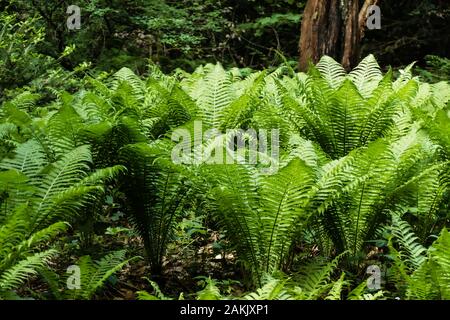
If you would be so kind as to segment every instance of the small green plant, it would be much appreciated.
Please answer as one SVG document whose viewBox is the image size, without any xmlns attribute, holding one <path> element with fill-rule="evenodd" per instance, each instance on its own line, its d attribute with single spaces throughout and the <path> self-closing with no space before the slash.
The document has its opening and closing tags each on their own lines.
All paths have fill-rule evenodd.
<svg viewBox="0 0 450 320">
<path fill-rule="evenodd" d="M 131 262 L 140 258 L 138 257 L 131 258 L 125 260 L 126 250 L 120 250 L 106 255 L 97 261 L 93 261 L 90 256 L 82 256 L 75 264 L 80 270 L 80 288 L 69 288 L 64 291 L 63 297 L 66 299 L 91 299 L 98 290 L 105 285 L 105 284 L 115 273 L 119 271 L 125 266 Z M 70 276 L 66 280 L 67 284 L 70 280 Z"/>
</svg>

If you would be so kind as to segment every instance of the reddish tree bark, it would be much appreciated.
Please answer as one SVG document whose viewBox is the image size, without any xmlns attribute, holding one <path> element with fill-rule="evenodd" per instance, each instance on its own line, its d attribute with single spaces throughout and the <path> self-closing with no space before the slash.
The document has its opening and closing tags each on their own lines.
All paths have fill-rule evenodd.
<svg viewBox="0 0 450 320">
<path fill-rule="evenodd" d="M 368 9 L 371 5 L 376 4 L 378 0 L 365 0 L 364 4 L 360 7 L 358 0 L 308 0 L 303 15 L 301 27 L 301 35 L 299 45 L 299 67 L 301 71 L 306 71 L 310 62 L 317 63 L 323 55 L 328 55 L 341 62 L 344 67 L 348 70 L 355 66 L 359 58 L 360 52 L 360 44 L 364 34 L 365 23 Z"/>
</svg>

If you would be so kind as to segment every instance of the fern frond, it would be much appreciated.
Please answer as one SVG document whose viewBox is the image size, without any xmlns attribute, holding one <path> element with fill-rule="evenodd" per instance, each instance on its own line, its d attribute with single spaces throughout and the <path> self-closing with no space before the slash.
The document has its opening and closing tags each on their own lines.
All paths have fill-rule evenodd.
<svg viewBox="0 0 450 320">
<path fill-rule="evenodd" d="M 92 297 L 99 288 L 103 286 L 104 282 L 112 275 L 123 268 L 127 264 L 133 259 L 125 260 L 126 250 L 121 250 L 109 254 L 94 263 L 90 262 L 88 258 L 83 258 L 87 260 L 79 264 L 82 266 L 92 263 L 92 268 L 80 268 L 82 277 L 81 279 L 82 293 L 82 298 L 88 299 Z M 84 269 L 87 272 L 83 273 Z"/>
<path fill-rule="evenodd" d="M 12 290 L 17 288 L 31 276 L 36 275 L 38 269 L 46 266 L 48 262 L 58 251 L 51 249 L 46 251 L 40 252 L 26 258 L 27 259 L 22 260 L 16 264 L 5 271 L 0 276 L 0 292 Z"/>
<path fill-rule="evenodd" d="M 113 76 L 114 82 L 113 80 L 112 90 L 117 90 L 121 83 L 127 83 L 132 89 L 132 93 L 137 100 L 142 100 L 144 96 L 145 92 L 145 86 L 141 79 L 129 68 L 124 67 L 116 72 Z"/>
<path fill-rule="evenodd" d="M 369 55 L 361 61 L 359 65 L 353 70 L 349 73 L 349 77 L 355 85 L 361 95 L 365 98 L 370 97 L 372 93 L 377 87 L 380 81 L 383 77 L 379 66 L 374 56 L 373 55 Z"/>
<path fill-rule="evenodd" d="M 126 168 L 128 173 L 125 180 L 124 190 L 127 197 L 130 201 L 129 206 L 131 217 L 144 241 L 148 257 L 155 273 L 160 271 L 162 260 L 167 244 L 172 236 L 174 226 L 177 220 L 191 194 L 192 186 L 186 181 L 190 173 L 179 165 L 172 163 L 171 159 L 163 157 L 163 149 L 167 151 L 164 146 L 156 146 L 152 147 L 146 144 L 134 144 L 121 149 L 121 159 Z"/>
<path fill-rule="evenodd" d="M 219 300 L 223 297 L 222 296 L 219 289 L 216 285 L 215 281 L 210 278 L 207 278 L 205 287 L 201 291 L 197 292 L 197 300 Z"/>
<path fill-rule="evenodd" d="M 257 291 L 250 293 L 243 297 L 244 300 L 292 300 L 293 298 L 287 291 L 285 288 L 287 281 L 286 279 L 279 279 L 269 276 L 265 276 L 264 283 L 262 287 L 257 289 Z"/>
<path fill-rule="evenodd" d="M 320 298 L 324 293 L 333 288 L 334 285 L 331 281 L 331 277 L 337 266 L 340 260 L 346 253 L 345 253 L 338 256 L 331 261 L 325 264 L 321 263 L 313 262 L 303 267 L 302 268 L 299 273 L 300 276 L 296 282 L 301 289 L 305 299 L 307 300 L 316 299 Z"/>
<path fill-rule="evenodd" d="M 407 264 L 411 270 L 417 269 L 425 262 L 426 258 L 425 254 L 427 249 L 421 245 L 418 238 L 414 233 L 411 227 L 407 222 L 402 220 L 398 215 L 394 214 L 392 216 L 392 234 L 395 238 L 397 242 L 401 245 L 401 252 Z"/>
<path fill-rule="evenodd" d="M 342 273 L 339 279 L 333 283 L 333 285 L 328 294 L 325 298 L 325 300 L 342 300 L 342 294 L 343 289 L 348 283 L 345 279 L 345 273 Z"/>
<path fill-rule="evenodd" d="M 30 140 L 20 145 L 19 145 L 15 151 L 15 156 L 11 159 L 5 158 L 0 164 L 0 168 L 7 170 L 16 170 L 22 173 L 26 176 L 30 178 L 36 177 L 39 173 L 42 170 L 43 166 L 47 164 L 45 155 L 40 144 L 34 140 Z"/>
<path fill-rule="evenodd" d="M 217 64 L 202 80 L 202 84 L 200 85 L 201 91 L 197 94 L 193 96 L 203 114 L 203 119 L 206 123 L 208 125 L 214 128 L 220 128 L 224 115 L 224 111 L 230 104 L 233 100 L 234 96 L 230 86 L 232 85 L 230 74 L 226 72 L 220 64 Z"/>
<path fill-rule="evenodd" d="M 318 63 L 316 67 L 320 72 L 331 88 L 336 89 L 340 87 L 344 81 L 346 76 L 345 69 L 337 62 L 332 58 L 328 56 L 323 56 Z"/>
</svg>

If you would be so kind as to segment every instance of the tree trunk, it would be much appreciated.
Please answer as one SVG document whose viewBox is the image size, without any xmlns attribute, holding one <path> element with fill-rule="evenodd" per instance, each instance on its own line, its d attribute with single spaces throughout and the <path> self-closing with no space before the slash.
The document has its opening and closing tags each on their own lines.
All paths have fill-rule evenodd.
<svg viewBox="0 0 450 320">
<path fill-rule="evenodd" d="M 344 68 L 348 70 L 355 66 L 359 58 L 360 52 L 360 44 L 363 37 L 367 11 L 370 6 L 377 3 L 377 0 L 365 0 L 361 10 L 360 11 L 359 0 L 308 0 L 303 15 L 301 27 L 301 35 L 299 45 L 299 55 L 300 53 L 299 66 L 300 70 L 306 71 L 310 62 L 317 63 L 323 55 L 328 55 L 341 62 Z"/>
</svg>

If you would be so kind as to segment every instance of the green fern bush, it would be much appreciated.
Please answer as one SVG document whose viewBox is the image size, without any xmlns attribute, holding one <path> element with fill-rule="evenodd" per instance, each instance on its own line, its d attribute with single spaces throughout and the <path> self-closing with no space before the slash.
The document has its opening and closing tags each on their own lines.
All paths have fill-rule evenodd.
<svg viewBox="0 0 450 320">
<path fill-rule="evenodd" d="M 80 269 L 80 288 L 70 288 L 65 290 L 61 298 L 68 299 L 73 299 L 77 300 L 84 299 L 91 299 L 95 293 L 99 290 L 112 275 L 120 270 L 131 261 L 138 259 L 136 258 L 126 259 L 126 250 L 121 250 L 119 251 L 113 252 L 106 255 L 97 261 L 92 261 L 91 256 L 84 256 L 79 259 L 76 264 Z"/>
<path fill-rule="evenodd" d="M 15 148 L 1 158 L 0 165 L 0 175 L 2 183 L 0 187 L 0 248 L 0 284 L 2 295 L 10 295 L 31 276 L 38 274 L 58 252 L 52 245 L 59 235 L 68 229 L 68 222 L 75 222 L 77 215 L 103 193 L 103 187 L 106 182 L 117 177 L 125 168 L 118 166 L 102 169 L 93 169 L 92 164 L 92 154 L 88 145 L 78 145 L 74 138 L 67 135 L 67 139 L 52 139 L 52 134 L 58 134 L 58 125 L 63 131 L 61 122 L 65 121 L 67 109 L 63 108 L 48 119 L 47 126 L 43 125 L 42 119 L 33 118 L 22 108 L 11 104 L 4 107 L 5 119 L 12 128 L 8 137 Z"/>
<path fill-rule="evenodd" d="M 36 274 L 55 253 L 50 245 L 40 251 L 33 251 L 33 236 L 54 238 L 64 229 L 61 221 L 76 222 L 77 218 L 102 203 L 105 187 L 112 185 L 123 193 L 123 206 L 143 241 L 146 255 L 154 275 L 163 273 L 163 260 L 177 223 L 188 209 L 206 215 L 219 225 L 244 268 L 251 276 L 257 297 L 292 297 L 306 299 L 337 299 L 343 296 L 354 299 L 380 299 L 385 293 L 367 293 L 361 274 L 371 243 L 383 228 L 393 228 L 389 241 L 394 267 L 401 271 L 403 289 L 398 289 L 410 298 L 426 297 L 446 298 L 444 272 L 440 272 L 428 283 L 433 287 L 418 289 L 425 273 L 446 268 L 441 251 L 447 238 L 448 214 L 445 206 L 449 196 L 449 115 L 450 85 L 445 82 L 427 85 L 412 75 L 412 65 L 402 70 L 396 79 L 390 70 L 384 75 L 373 56 L 368 56 L 349 74 L 330 57 L 325 57 L 307 73 L 297 73 L 288 66 L 246 74 L 237 69 L 226 70 L 219 64 L 207 64 L 191 74 L 183 73 L 167 76 L 152 65 L 146 79 L 140 78 L 127 68 L 123 68 L 107 80 L 90 79 L 85 89 L 73 94 L 57 92 L 58 100 L 46 106 L 36 106 L 37 96 L 25 93 L 3 104 L 0 110 L 0 225 L 1 261 L 0 292 L 11 292 L 29 275 Z M 170 138 L 180 128 L 192 133 L 199 120 L 203 131 L 216 128 L 225 134 L 204 138 L 190 146 L 193 155 L 206 154 L 211 161 L 214 152 L 227 151 L 235 129 L 279 130 L 279 154 L 256 154 L 263 161 L 253 164 L 213 164 L 209 161 L 173 162 L 171 156 L 178 143 Z M 329 258 L 333 264 L 307 278 L 303 269 L 311 260 L 298 257 L 299 246 L 304 251 L 313 248 L 317 255 Z M 266 277 L 281 271 L 289 275 L 299 272 L 304 274 L 289 292 L 280 289 L 284 280 L 272 281 L 265 287 Z M 330 269 L 342 268 L 358 276 L 356 281 Z M 278 169 L 271 172 L 262 170 L 268 162 Z M 430 246 L 430 238 L 439 234 L 441 238 Z"/>
</svg>

